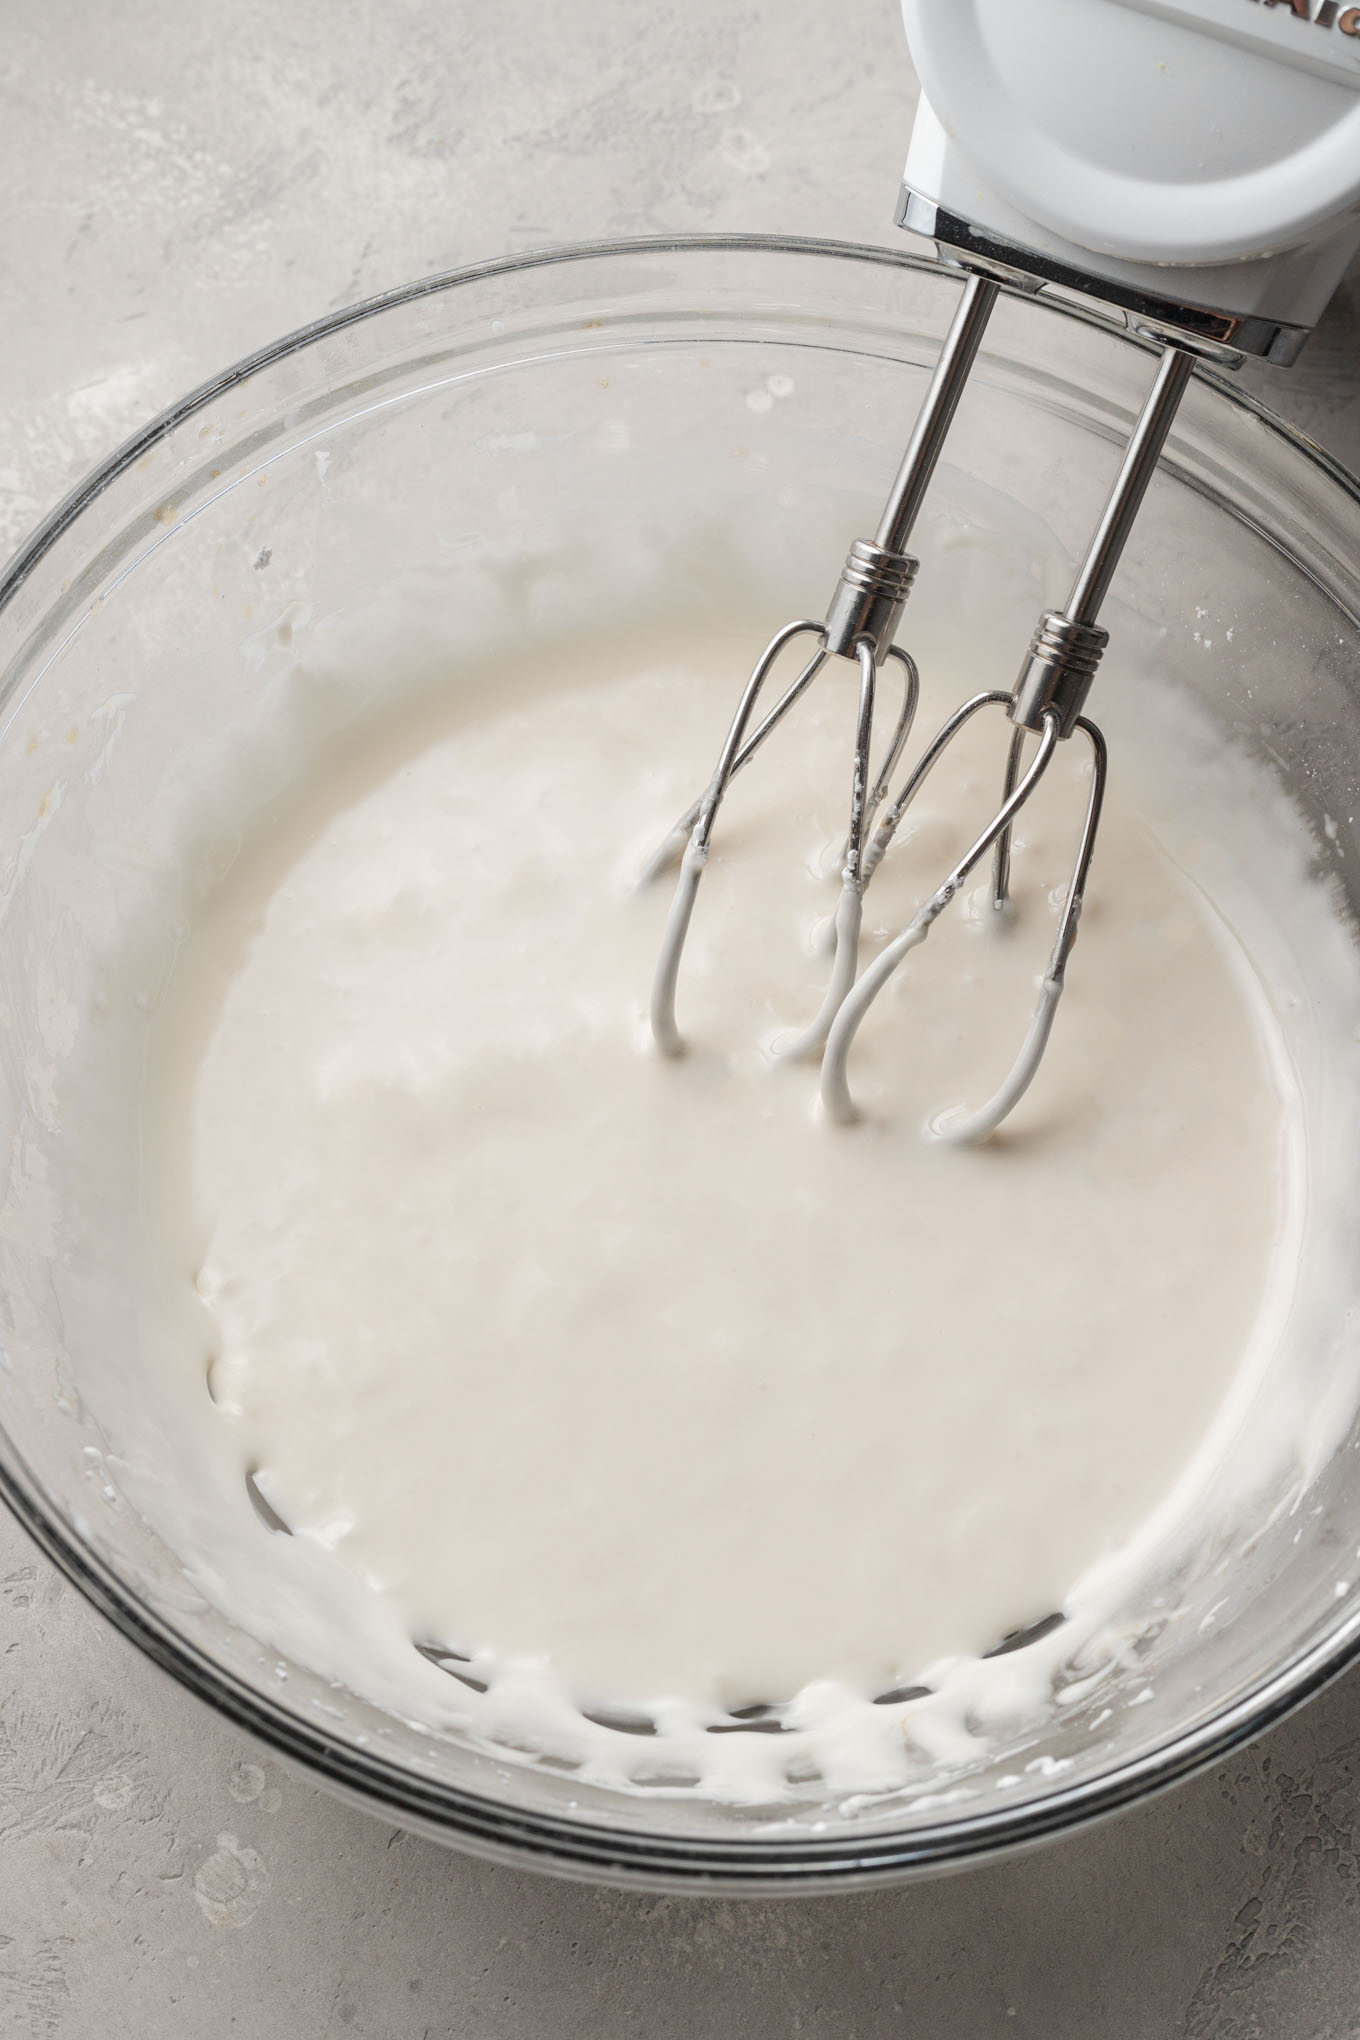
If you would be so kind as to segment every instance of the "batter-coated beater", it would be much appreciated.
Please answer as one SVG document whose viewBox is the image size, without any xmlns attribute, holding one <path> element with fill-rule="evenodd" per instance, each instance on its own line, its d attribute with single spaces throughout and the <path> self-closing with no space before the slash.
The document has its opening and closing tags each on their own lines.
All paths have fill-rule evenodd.
<svg viewBox="0 0 1360 2040">
<path fill-rule="evenodd" d="M 820 1012 L 782 1052 L 821 1056 L 821 1101 L 833 1120 L 855 1119 L 847 1059 L 869 1004 L 990 851 L 994 907 L 1008 904 L 1010 827 L 1062 744 L 1079 731 L 1093 753 L 1090 786 L 1054 945 L 1020 1054 L 992 1097 L 978 1108 L 931 1122 L 935 1136 L 962 1143 L 986 1139 L 1013 1109 L 1038 1070 L 1054 1020 L 1091 866 L 1106 776 L 1106 743 L 1082 710 L 1109 636 L 1097 619 L 1198 356 L 1234 367 L 1247 355 L 1292 363 L 1360 241 L 1360 9 L 1319 0 L 1055 0 L 903 0 L 908 39 L 923 84 L 897 220 L 934 240 L 940 263 L 961 273 L 963 292 L 874 539 L 853 542 L 823 622 L 803 618 L 776 632 L 749 677 L 708 787 L 677 824 L 647 868 L 653 877 L 683 853 L 650 998 L 653 1036 L 665 1054 L 684 1049 L 675 1004 L 685 941 L 726 789 L 833 656 L 856 660 L 861 676 L 846 843 L 829 986 Z M 1014 687 L 976 692 L 945 721 L 892 792 L 916 710 L 917 673 L 909 654 L 893 642 L 920 564 L 906 548 L 1002 289 L 1033 293 L 1052 285 L 1079 292 L 1163 347 L 1162 357 L 1065 606 L 1040 615 Z M 988 709 L 1003 711 L 1010 729 L 997 808 L 905 928 L 859 973 L 862 898 L 914 798 L 958 732 Z M 890 659 L 903 671 L 903 699 L 876 770 L 872 757 L 881 677 Z M 811 639 L 810 657 L 758 721 L 761 695 L 786 646 Z"/>
</svg>

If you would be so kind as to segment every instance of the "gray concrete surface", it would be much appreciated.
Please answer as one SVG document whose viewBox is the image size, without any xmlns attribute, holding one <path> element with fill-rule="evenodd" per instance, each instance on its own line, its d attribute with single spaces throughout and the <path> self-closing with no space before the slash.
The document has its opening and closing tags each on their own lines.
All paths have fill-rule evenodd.
<svg viewBox="0 0 1360 2040">
<path fill-rule="evenodd" d="M 1145 2040 L 1336 2040 L 1360 2034 L 1360 1677 L 1348 1679 L 1248 1752 L 1159 1802 L 1022 1860 L 893 1893 L 835 1900 L 741 1904 L 619 1896 L 484 1867 L 365 1820 L 269 1763 L 115 1640 L 5 1519 L 0 1522 L 0 2033 L 21 2040 L 345 2040 L 737 2040 Z M 43 11 L 0 8 L 0 275 L 0 554 L 125 433 L 208 372 L 303 319 L 421 272 L 553 240 L 622 232 L 752 228 L 891 240 L 890 211 L 915 92 L 891 0 L 557 0 L 174 0 L 49 0 Z M 1291 380 L 1252 380 L 1340 457 L 1360 466 L 1360 292 L 1351 284 Z"/>
</svg>

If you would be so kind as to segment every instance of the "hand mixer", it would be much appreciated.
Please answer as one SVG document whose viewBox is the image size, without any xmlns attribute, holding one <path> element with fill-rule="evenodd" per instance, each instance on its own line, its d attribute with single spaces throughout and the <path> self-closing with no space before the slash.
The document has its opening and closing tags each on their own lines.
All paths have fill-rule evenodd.
<svg viewBox="0 0 1360 2040">
<path fill-rule="evenodd" d="M 824 619 L 792 621 L 772 637 L 746 683 L 709 784 L 658 849 L 647 876 L 681 860 L 650 999 L 653 1038 L 667 1055 L 684 1049 L 675 1006 L 684 945 L 727 787 L 835 656 L 857 662 L 860 678 L 848 825 L 829 986 L 820 1013 L 782 1052 L 821 1056 L 821 1101 L 841 1124 L 857 1117 L 847 1076 L 850 1046 L 870 1004 L 990 851 L 994 907 L 1008 906 L 1011 826 L 1061 745 L 1079 731 L 1093 754 L 1089 791 L 1053 947 L 1030 1024 L 1012 1068 L 986 1104 L 931 1122 L 938 1138 L 980 1142 L 999 1126 L 1029 1087 L 1048 1043 L 1080 917 L 1107 776 L 1105 739 L 1082 711 L 1109 636 L 1097 619 L 1198 356 L 1235 368 L 1248 355 L 1291 364 L 1360 242 L 1360 7 L 1312 0 L 903 0 L 908 41 L 922 84 L 897 223 L 934 240 L 939 263 L 961 274 L 963 292 L 874 538 L 854 540 Z M 906 549 L 1001 291 L 1037 292 L 1054 285 L 1080 294 L 1164 349 L 1066 606 L 1040 615 L 1013 689 L 975 692 L 943 723 L 892 793 L 916 709 L 917 671 L 894 639 L 920 564 Z M 925 780 L 964 726 L 987 709 L 1004 713 L 1010 729 L 998 803 L 988 822 L 904 929 L 859 973 L 863 895 Z M 876 771 L 872 761 L 879 678 L 888 659 L 902 669 L 903 700 Z M 757 722 L 759 699 L 786 649 L 803 638 L 811 655 Z"/>
</svg>

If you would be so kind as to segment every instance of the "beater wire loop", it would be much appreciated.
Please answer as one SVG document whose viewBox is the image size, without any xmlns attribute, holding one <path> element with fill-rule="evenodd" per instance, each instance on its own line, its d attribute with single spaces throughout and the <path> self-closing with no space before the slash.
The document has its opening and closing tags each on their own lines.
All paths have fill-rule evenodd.
<svg viewBox="0 0 1360 2040">
<path fill-rule="evenodd" d="M 1011 695 L 1001 690 L 989 690 L 975 694 L 954 711 L 937 733 L 912 770 L 875 833 L 864 858 L 863 882 L 866 887 L 881 862 L 900 824 L 924 783 L 948 746 L 975 714 L 992 705 L 1009 706 Z"/>
<path fill-rule="evenodd" d="M 829 656 L 825 646 L 824 625 L 802 619 L 782 629 L 762 653 L 744 691 L 720 761 L 709 787 L 686 809 L 644 865 L 637 880 L 640 887 L 651 883 L 680 859 L 707 799 L 712 795 L 721 773 L 735 731 L 737 746 L 714 804 L 714 813 L 731 778 L 748 764 L 772 731 L 806 691 Z M 796 637 L 808 632 L 824 640 L 747 740 L 741 739 L 756 698 L 778 653 Z"/>
<path fill-rule="evenodd" d="M 856 978 L 864 885 L 864 839 L 885 796 L 909 735 L 919 696 L 919 678 L 914 661 L 906 653 L 891 647 L 888 656 L 900 661 L 906 676 L 903 703 L 882 763 L 870 786 L 871 752 L 877 681 L 880 670 L 871 640 L 861 637 L 856 646 L 861 676 L 849 828 L 843 854 L 841 891 L 833 921 L 834 951 L 829 984 L 821 1006 L 810 1025 L 793 1037 L 775 1042 L 775 1052 L 783 1059 L 807 1059 L 821 1052 L 834 1017 Z"/>
<path fill-rule="evenodd" d="M 851 1046 L 868 1009 L 908 953 L 926 939 L 934 923 L 954 899 L 975 865 L 990 850 L 1042 779 L 1059 741 L 1059 718 L 1054 711 L 1046 711 L 1035 756 L 977 838 L 904 929 L 889 942 L 849 991 L 829 1030 L 821 1070 L 821 1099 L 828 1116 L 839 1124 L 853 1124 L 859 1115 L 849 1089 L 847 1062 Z M 990 690 L 970 698 L 947 720 L 917 764 L 875 835 L 866 863 L 866 883 L 885 852 L 905 812 L 943 752 L 971 718 L 989 705 L 1010 706 L 1011 696 Z"/>
<path fill-rule="evenodd" d="M 865 803 L 862 826 L 865 833 L 871 828 L 877 812 L 889 790 L 892 775 L 900 761 L 912 728 L 919 699 L 919 673 L 914 658 L 899 647 L 891 646 L 885 656 L 900 663 L 904 671 L 905 681 L 903 701 L 890 743 Z"/>
<path fill-rule="evenodd" d="M 1011 829 L 1008 823 L 998 836 L 994 851 L 993 874 L 993 909 L 1002 913 L 1009 907 L 1011 847 Z M 1013 731 L 1008 750 L 1002 790 L 1002 804 L 1010 797 L 1017 782 L 1027 731 L 1017 726 Z"/>
<path fill-rule="evenodd" d="M 806 691 L 828 657 L 823 626 L 802 619 L 783 628 L 768 644 L 748 679 L 707 790 L 684 813 L 643 869 L 643 881 L 661 874 L 682 848 L 680 872 L 653 980 L 650 1013 L 652 1036 L 663 1053 L 674 1056 L 684 1051 L 675 1011 L 679 967 L 718 811 L 733 777 L 747 764 L 771 732 Z M 893 646 L 886 655 L 900 663 L 905 678 L 902 704 L 881 763 L 871 782 L 873 729 L 879 665 L 872 642 L 862 638 L 855 648 L 861 674 L 849 834 L 845 848 L 842 900 L 835 919 L 836 944 L 831 987 L 817 1020 L 783 1052 L 796 1054 L 820 1047 L 836 1005 L 854 979 L 858 958 L 859 913 L 845 903 L 852 892 L 856 907 L 862 886 L 863 838 L 885 794 L 909 737 L 919 695 L 919 674 L 911 657 Z M 796 637 L 809 632 L 824 640 L 750 735 L 746 735 L 758 698 L 780 653 Z"/>
<path fill-rule="evenodd" d="M 746 732 L 760 693 L 781 650 L 800 635 L 811 633 L 824 640 L 824 626 L 805 619 L 784 626 L 769 642 L 746 683 L 709 785 L 654 856 L 648 868 L 660 872 L 671 860 L 670 845 L 689 823 L 690 830 L 654 976 L 650 1004 L 650 1022 L 654 1040 L 662 1052 L 673 1057 L 683 1053 L 684 1043 L 676 1022 L 675 997 L 681 959 L 718 812 L 732 777 L 753 755 L 771 731 L 806 690 L 828 656 L 823 642 L 747 742 Z"/>
<path fill-rule="evenodd" d="M 1083 716 L 1073 726 L 1087 737 L 1092 749 L 1092 774 L 1077 853 L 1050 959 L 1020 1052 L 1006 1078 L 986 1104 L 971 1113 L 961 1108 L 936 1115 L 927 1125 L 933 1138 L 956 1145 L 974 1145 L 990 1137 L 1015 1107 L 1034 1079 L 1045 1051 L 1064 986 L 1067 961 L 1075 944 L 1103 801 L 1107 774 L 1107 748 L 1101 731 Z"/>
</svg>

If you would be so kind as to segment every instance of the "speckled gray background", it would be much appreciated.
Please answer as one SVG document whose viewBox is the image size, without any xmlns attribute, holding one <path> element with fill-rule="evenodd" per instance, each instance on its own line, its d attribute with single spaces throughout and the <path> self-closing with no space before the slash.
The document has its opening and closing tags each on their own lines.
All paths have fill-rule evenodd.
<svg viewBox="0 0 1360 2040">
<path fill-rule="evenodd" d="M 746 1904 L 620 1896 L 483 1867 L 348 1812 L 249 1747 L 114 1640 L 7 1520 L 0 1521 L 0 2035 L 65 2040 L 446 2040 L 1019 2040 L 1334 2040 L 1360 2035 L 1360 1676 L 1348 1679 L 1244 1755 L 1157 1803 L 1016 1862 L 881 1896 Z M 182 389 L 283 329 L 418 273 L 558 239 L 650 231 L 754 228 L 887 240 L 915 90 L 891 0 L 384 0 L 49 0 L 42 11 L 0 4 L 0 554 L 93 462 Z M 1360 293 L 1351 283 L 1292 377 L 1250 379 L 1334 452 L 1360 466 Z"/>
</svg>

